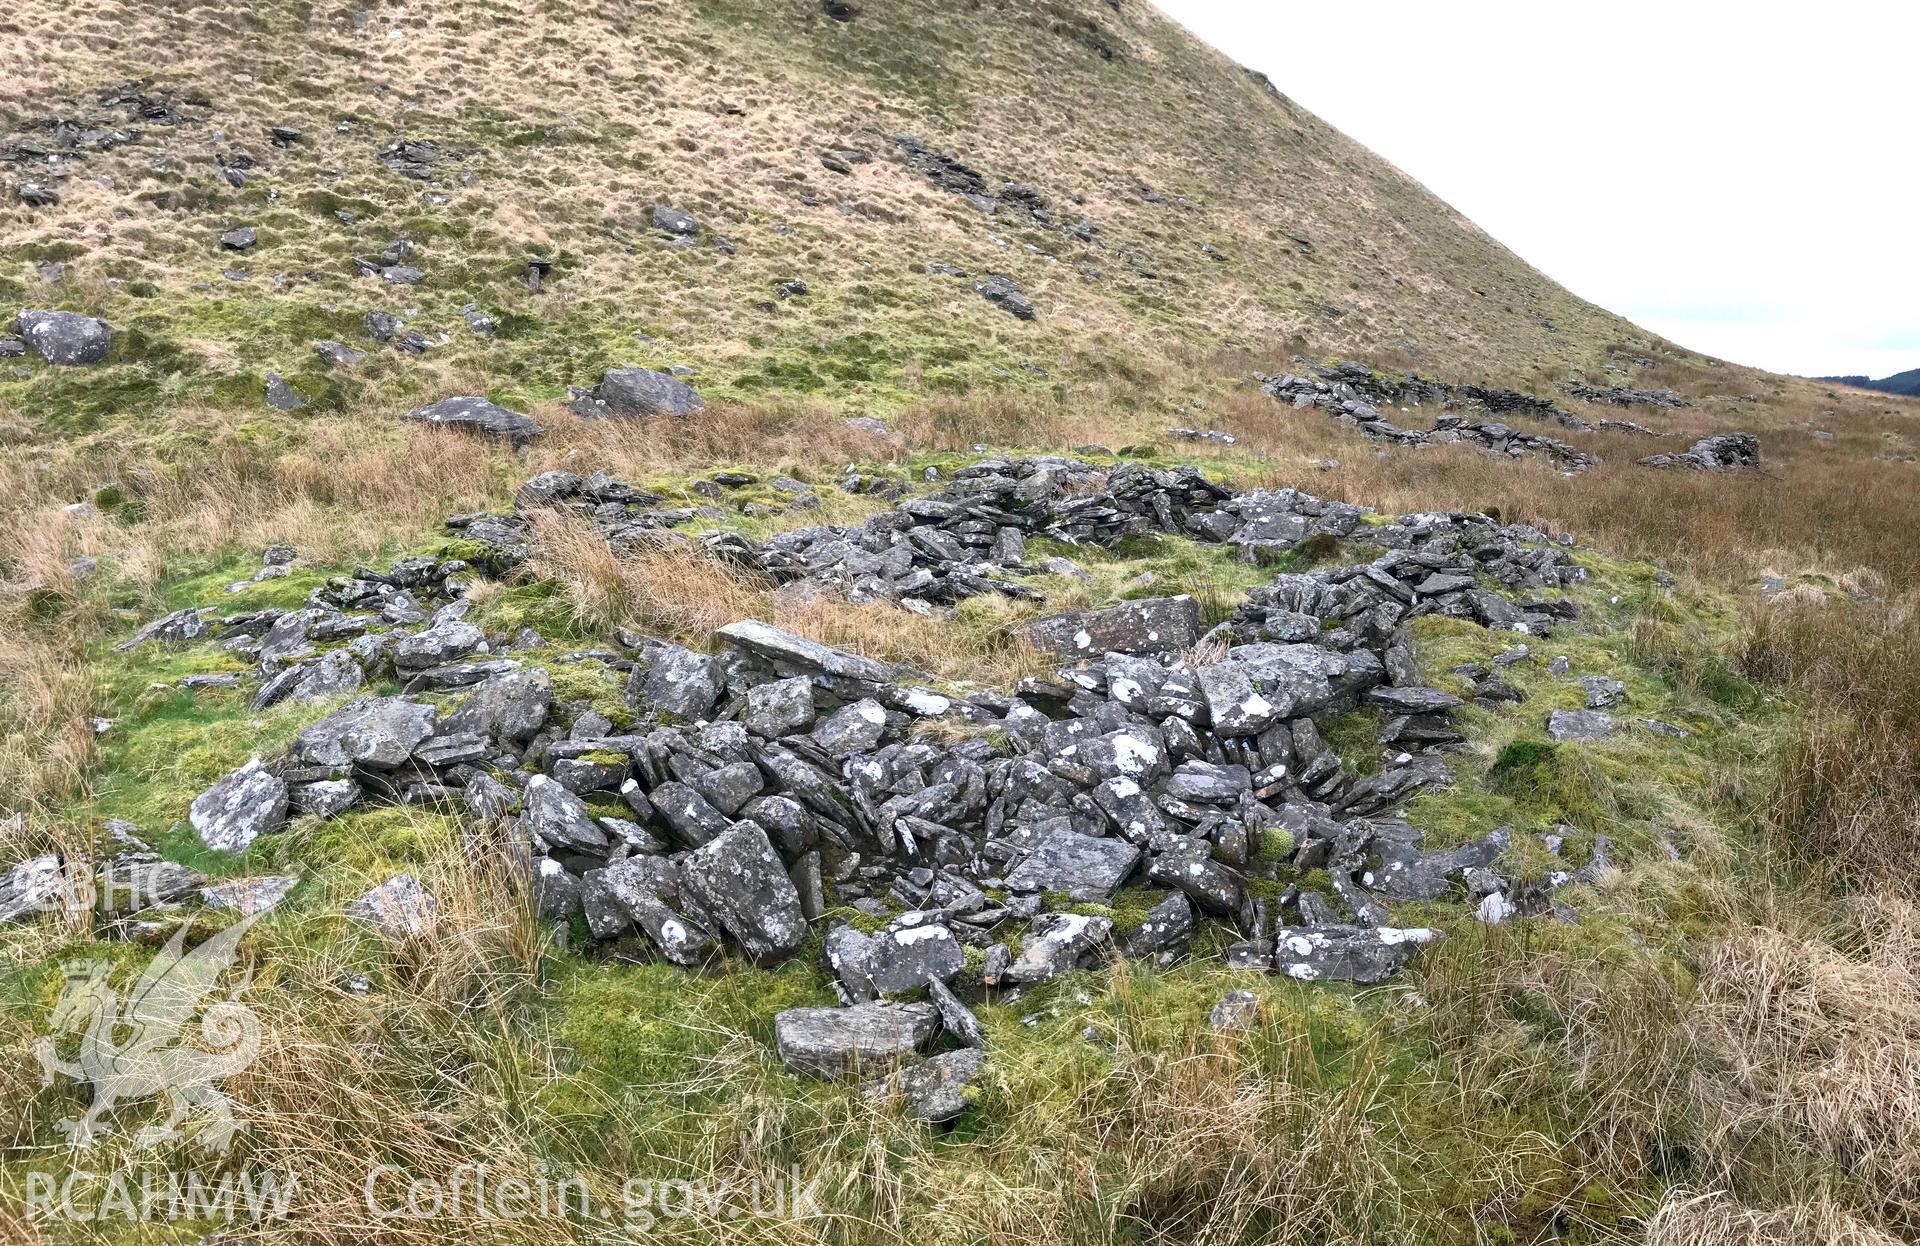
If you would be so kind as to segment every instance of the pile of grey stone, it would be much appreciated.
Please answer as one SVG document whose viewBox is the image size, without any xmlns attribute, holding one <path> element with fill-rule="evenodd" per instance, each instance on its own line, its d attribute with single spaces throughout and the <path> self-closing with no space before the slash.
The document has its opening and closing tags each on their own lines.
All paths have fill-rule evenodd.
<svg viewBox="0 0 1920 1246">
<path fill-rule="evenodd" d="M 1514 456 L 1543 455 L 1567 472 L 1579 472 L 1593 467 L 1596 459 L 1561 439 L 1522 431 L 1502 421 L 1480 419 L 1465 415 L 1442 415 L 1427 430 L 1407 429 L 1394 424 L 1347 372 L 1336 372 L 1333 376 L 1289 374 L 1277 377 L 1257 377 L 1264 393 L 1297 409 L 1320 408 L 1372 439 L 1402 445 L 1469 443 L 1489 453 Z M 1511 391 L 1475 390 L 1480 402 L 1503 395 Z M 1374 394 L 1399 390 L 1398 384 L 1373 389 Z M 1508 403 L 1509 409 L 1532 409 L 1529 403 Z M 1438 387 L 1438 382 L 1421 382 L 1423 387 Z"/>
<path fill-rule="evenodd" d="M 1665 453 L 1648 456 L 1637 461 L 1641 465 L 1664 468 L 1680 468 L 1712 472 L 1757 469 L 1760 465 L 1760 450 L 1758 437 L 1743 431 L 1710 435 L 1697 441 L 1685 453 Z"/>
<path fill-rule="evenodd" d="M 1668 388 L 1633 388 L 1620 386 L 1596 387 L 1577 380 L 1570 380 L 1561 385 L 1564 390 L 1575 397 L 1586 401 L 1605 405 L 1624 406 L 1644 405 L 1666 409 L 1684 408 L 1690 405 L 1687 399 Z"/>
<path fill-rule="evenodd" d="M 1006 693 L 942 691 L 902 669 L 746 619 L 717 630 L 711 652 L 623 631 L 616 646 L 561 656 L 602 662 L 625 676 L 624 724 L 557 697 L 550 672 L 521 655 L 548 642 L 532 631 L 489 633 L 469 621 L 470 564 L 419 557 L 329 580 L 302 608 L 226 615 L 184 610 L 147 626 L 131 643 L 219 643 L 257 663 L 256 707 L 309 698 L 333 705 L 278 758 L 253 758 L 195 799 L 188 817 L 208 847 L 237 852 L 302 812 L 324 818 L 372 804 L 452 807 L 500 829 L 548 919 L 577 922 L 607 952 L 696 966 L 729 949 L 759 965 L 794 956 L 816 928 L 843 1008 L 786 1012 L 775 1023 L 780 1055 L 803 1072 L 867 1076 L 951 1033 L 968 1052 L 986 1041 L 967 1001 L 1001 998 L 1116 954 L 1169 963 L 1186 954 L 1203 920 L 1229 926 L 1230 964 L 1307 980 L 1380 982 L 1437 933 L 1392 925 L 1388 901 L 1522 894 L 1493 872 L 1506 831 L 1439 853 L 1395 810 L 1424 786 L 1444 782 L 1458 698 L 1425 684 L 1414 661 L 1407 624 L 1434 613 L 1534 637 L 1575 613 L 1560 591 L 1582 577 L 1562 546 L 1537 530 L 1459 513 L 1416 514 L 1362 526 L 1364 511 L 1290 490 L 1232 493 L 1192 470 L 1040 459 L 975 464 L 933 498 L 906 499 L 876 531 L 930 554 L 947 579 L 990 561 L 1005 529 L 1111 542 L 1133 531 L 1175 531 L 1260 552 L 1326 533 L 1365 539 L 1381 551 L 1369 562 L 1277 577 L 1209 631 L 1190 597 L 1158 598 L 1036 621 L 1028 636 L 1065 664 Z M 873 1083 L 933 1120 L 952 1114 L 979 1060 L 951 1052 Z M 358 913 L 397 938 L 430 925 L 433 899 L 416 880 L 390 881 Z M 522 495 L 527 503 L 627 507 L 636 501 L 609 481 L 538 477 Z M 1378 764 L 1337 756 L 1318 724 L 1360 708 L 1382 714 Z M 869 529 L 824 529 L 785 552 L 797 569 L 821 542 L 847 542 L 831 565 L 842 566 Z M 956 549 L 905 535 L 921 524 L 970 538 Z M 1280 884 L 1311 871 L 1324 885 Z"/>
</svg>

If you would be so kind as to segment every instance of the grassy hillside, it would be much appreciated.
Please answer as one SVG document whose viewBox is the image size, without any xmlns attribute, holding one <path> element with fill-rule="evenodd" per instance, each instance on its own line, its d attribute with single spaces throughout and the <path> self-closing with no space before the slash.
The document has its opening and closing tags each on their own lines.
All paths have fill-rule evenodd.
<svg viewBox="0 0 1920 1246">
<path fill-rule="evenodd" d="M 139 136 L 103 152 L 96 137 L 55 174 L 30 158 L 0 166 L 0 178 L 45 183 L 58 205 L 0 204 L 0 302 L 83 307 L 127 331 L 112 368 L 81 386 L 46 377 L 0 383 L 0 399 L 73 428 L 183 400 L 254 406 L 270 369 L 325 406 L 410 402 L 458 377 L 537 403 L 617 362 L 696 366 L 709 395 L 754 400 L 789 394 L 885 413 L 919 393 L 1035 388 L 1033 365 L 1072 385 L 1096 368 L 1180 366 L 1224 349 L 1266 349 L 1295 339 L 1393 355 L 1418 368 L 1558 377 L 1657 349 L 1646 334 L 1568 295 L 1396 171 L 1140 3 L 885 4 L 836 22 L 807 0 L 768 4 L 481 5 L 432 2 L 359 14 L 309 4 L 34 6 L 15 11 L 0 102 L 0 141 L 59 146 L 50 116 Z M 434 341 L 428 353 L 330 375 L 312 345 L 330 337 L 367 350 L 363 312 L 392 311 Z M 900 133 L 971 165 L 989 196 L 1020 182 L 1045 200 L 1044 221 L 1008 202 L 990 215 L 904 163 Z M 425 281 L 402 288 L 357 275 L 353 259 L 406 240 Z M 975 296 L 972 281 L 991 271 L 1016 279 L 1038 310 L 1025 324 Z M 401 139 L 432 141 L 446 157 L 418 181 L 382 164 L 380 150 Z M 691 212 L 701 228 L 689 247 L 652 226 L 655 203 Z M 873 157 L 842 174 L 822 167 L 821 154 L 852 147 Z M 499 322 L 493 338 L 477 338 L 461 313 L 470 304 Z M 220 234 L 245 225 L 259 240 L 243 254 L 222 249 Z M 554 263 L 541 294 L 525 288 L 528 256 Z M 66 281 L 47 289 L 32 266 L 64 261 Z M 163 105 L 160 124 L 101 97 Z M 804 297 L 776 296 L 791 279 L 807 284 Z M 300 132 L 276 146 L 272 126 Z"/>
<path fill-rule="evenodd" d="M 1920 500 L 1913 402 L 1707 360 L 1570 296 L 1390 167 L 1137 0 L 690 0 L 683 4 L 420 0 L 403 7 L 25 0 L 0 17 L 0 337 L 17 307 L 83 310 L 115 326 L 106 361 L 77 369 L 0 357 L 0 874 L 41 852 L 90 870 L 140 839 L 203 882 L 297 874 L 299 883 L 245 935 L 264 1047 L 224 1088 L 248 1129 L 224 1165 L 301 1174 L 289 1220 L 54 1223 L 32 1213 L 34 1181 L 84 1172 L 159 1179 L 208 1166 L 188 1140 L 139 1146 L 157 1101 L 129 1095 L 108 1138 L 79 1154 L 61 1128 L 91 1101 L 71 1077 L 42 1086 L 36 1053 L 87 968 L 135 974 L 182 918 L 197 939 L 234 926 L 230 910 L 55 908 L 0 924 L 0 1239 L 14 1243 L 383 1242 L 782 1241 L 1882 1246 L 1920 1233 L 1920 745 Z M 1385 982 L 1361 987 L 1233 968 L 1237 920 L 1211 920 L 1171 964 L 1101 957 L 1043 984 L 972 994 L 989 1053 L 958 1117 L 942 1128 L 781 1062 L 774 1015 L 835 1002 L 825 927 L 879 928 L 905 901 L 839 894 L 790 959 L 764 966 L 724 943 L 693 971 L 537 908 L 514 831 L 441 791 L 294 818 L 239 853 L 208 847 L 187 820 L 194 797 L 256 755 L 275 760 L 339 699 L 262 706 L 256 634 L 346 577 L 405 558 L 472 560 L 470 618 L 553 684 L 556 717 L 592 738 L 646 725 L 626 689 L 636 633 L 707 650 L 718 627 L 752 616 L 863 656 L 904 663 L 945 694 L 1049 694 L 1055 661 L 1019 639 L 1034 618 L 1184 592 L 1212 625 L 1284 575 L 1369 563 L 1396 517 L 1446 509 L 1538 528 L 1537 548 L 1578 569 L 1544 638 L 1433 613 L 1405 627 L 1412 679 L 1466 699 L 1437 761 L 1451 781 L 1391 808 L 1444 850 L 1512 829 L 1493 871 L 1556 905 L 1487 923 L 1463 879 L 1439 900 L 1380 900 L 1393 926 L 1444 934 Z M 588 522 L 530 519 L 525 563 L 506 572 L 452 515 L 505 511 L 539 472 L 606 473 L 687 514 L 678 531 L 722 542 L 867 520 L 987 459 L 1072 454 L 1104 471 L 1193 466 L 1231 490 L 1295 489 L 1376 512 L 1275 556 L 1157 529 L 1103 547 L 1034 537 L 1013 593 L 915 610 L 784 588 L 691 542 L 611 544 Z M 1540 456 L 1376 441 L 1322 409 L 1276 403 L 1252 379 L 1345 357 L 1376 368 L 1368 383 L 1507 384 L 1555 402 L 1568 421 L 1503 416 L 1598 460 L 1576 476 Z M 469 1169 L 579 1183 L 590 1205 L 523 1217 L 377 1217 L 363 1184 L 371 1163 L 442 1183 Z M 624 363 L 684 369 L 709 405 L 683 419 L 584 419 L 566 394 Z M 737 1189 L 800 1175 L 823 1214 L 796 1220 L 631 1202 L 635 1178 Z M 401 412 L 448 395 L 486 395 L 547 429 L 524 448 L 403 422 Z M 1285 834 L 1238 844 L 1250 891 L 1279 910 L 1334 884 Z M 418 875 L 440 904 L 430 928 L 386 939 L 346 907 L 398 871 Z M 1320 722 L 1343 783 L 1399 765 L 1371 705 Z M 1760 438 L 1759 471 L 1658 471 L 1635 460 L 1736 429 Z M 1553 742 L 1547 715 L 1590 705 L 1586 679 L 1620 687 L 1620 739 Z M 233 619 L 234 632 L 120 649 L 139 626 L 186 607 Z M 1152 889 L 1132 885 L 1100 904 L 1044 893 L 1048 908 L 1138 931 Z M 915 743 L 1003 755 L 1003 726 L 925 721 Z M 1568 381 L 1672 390 L 1680 406 L 1576 400 Z M 1216 1029 L 1208 1013 L 1231 990 L 1253 994 L 1245 1029 Z M 1000 273 L 1032 302 L 1028 321 L 974 290 Z M 368 660 L 368 691 L 401 695 L 399 667 Z M 270 372 L 307 400 L 289 412 L 264 401 Z M 422 273 L 412 285 L 360 273 L 354 258 Z M 1386 402 L 1394 423 L 1424 429 L 1439 411 Z M 1523 701 L 1474 696 L 1494 667 Z M 1012 915 L 991 936 L 1011 951 L 1030 927 Z M 349 367 L 321 359 L 321 340 L 367 354 Z M 264 552 L 285 546 L 288 573 L 261 578 Z M 367 313 L 402 321 L 383 345 Z"/>
</svg>

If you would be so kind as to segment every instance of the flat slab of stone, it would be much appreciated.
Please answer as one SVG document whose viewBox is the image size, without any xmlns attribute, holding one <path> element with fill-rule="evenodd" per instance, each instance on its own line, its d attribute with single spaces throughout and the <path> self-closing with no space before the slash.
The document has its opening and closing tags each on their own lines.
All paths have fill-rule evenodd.
<svg viewBox="0 0 1920 1246">
<path fill-rule="evenodd" d="M 782 677 L 817 675 L 858 684 L 885 685 L 893 683 L 899 674 L 896 668 L 884 662 L 845 652 L 752 619 L 746 619 L 721 627 L 714 633 L 720 644 L 744 651 L 771 664 Z"/>
<path fill-rule="evenodd" d="M 1611 739 L 1615 733 L 1617 724 L 1613 715 L 1597 710 L 1557 710 L 1551 712 L 1546 723 L 1546 728 L 1551 738 L 1560 742 L 1597 742 Z"/>
<path fill-rule="evenodd" d="M 1007 889 L 1018 892 L 1064 891 L 1077 901 L 1102 904 L 1131 876 L 1141 859 L 1141 849 L 1123 839 L 1090 837 L 1069 829 L 1056 829 L 1048 833 L 1006 876 Z"/>
<path fill-rule="evenodd" d="M 1108 651 L 1132 654 L 1153 654 L 1182 651 L 1197 643 L 1201 634 L 1201 621 L 1197 603 L 1190 596 L 1184 595 L 1123 603 L 1105 609 L 1064 614 L 1034 621 L 1023 627 L 1024 638 L 1037 649 L 1063 658 L 1096 657 Z"/>
<path fill-rule="evenodd" d="M 933 1005 L 922 1003 L 869 1003 L 846 1008 L 807 1007 L 785 1010 L 774 1017 L 775 1046 L 781 1061 L 793 1071 L 831 1079 L 886 1072 L 895 1063 L 911 1056 L 932 1039 L 938 1028 L 938 1011 Z"/>
<path fill-rule="evenodd" d="M 520 445 L 544 434 L 544 428 L 525 415 L 507 409 L 479 396 L 460 396 L 446 399 L 408 412 L 404 417 L 408 421 L 467 429 Z"/>
<path fill-rule="evenodd" d="M 434 734 L 437 712 L 433 706 L 399 697 L 357 700 L 306 728 L 296 737 L 293 751 L 296 759 L 311 765 L 341 767 L 358 765 L 376 769 L 394 769 L 405 763 L 415 749 Z"/>
<path fill-rule="evenodd" d="M 211 908 L 229 910 L 248 916 L 267 911 L 279 903 L 299 882 L 298 876 L 265 876 L 227 881 L 207 886 L 200 890 L 200 900 Z"/>
</svg>

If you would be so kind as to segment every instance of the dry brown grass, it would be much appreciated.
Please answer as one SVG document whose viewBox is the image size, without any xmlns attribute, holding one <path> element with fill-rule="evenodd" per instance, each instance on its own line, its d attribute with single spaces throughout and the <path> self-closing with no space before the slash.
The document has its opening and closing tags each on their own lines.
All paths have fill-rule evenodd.
<svg viewBox="0 0 1920 1246">
<path fill-rule="evenodd" d="M 1741 663 L 1754 678 L 1793 690 L 1805 703 L 1804 718 L 1781 755 L 1776 785 L 1765 810 L 1765 822 L 1779 846 L 1794 858 L 1857 884 L 1911 888 L 1920 876 L 1920 619 L 1910 595 L 1895 601 L 1860 603 L 1825 598 L 1776 600 L 1754 612 Z"/>
<path fill-rule="evenodd" d="M 1720 1067 L 1697 1088 L 1697 1110 L 1708 1126 L 1708 1153 L 1720 1158 L 1723 1180 L 1738 1181 L 1749 1158 L 1773 1148 L 1811 1147 L 1892 1220 L 1910 1231 L 1920 1224 L 1920 912 L 1911 900 L 1881 895 L 1863 899 L 1852 910 L 1852 926 L 1820 940 L 1762 927 L 1732 937 L 1710 952 L 1700 969 L 1700 994 L 1689 1021 L 1689 1036 Z"/>
<path fill-rule="evenodd" d="M 560 582 L 578 619 L 596 627 L 630 626 L 650 634 L 673 636 L 703 646 L 715 628 L 753 617 L 837 648 L 895 663 L 945 680 L 1003 685 L 1044 669 L 1048 663 L 1006 629 L 1021 612 L 999 599 L 975 599 L 963 605 L 961 623 L 924 616 L 884 603 L 857 605 L 835 595 L 782 593 L 766 582 L 727 565 L 672 533 L 653 546 L 615 551 L 589 525 L 571 517 L 549 514 L 537 517 L 533 574 Z"/>
<path fill-rule="evenodd" d="M 1829 1202 L 1813 1200 L 1775 1209 L 1751 1209 L 1722 1193 L 1694 1194 L 1678 1189 L 1668 1196 L 1647 1226 L 1644 1246 L 1898 1246 L 1902 1239 L 1863 1222 Z"/>
</svg>

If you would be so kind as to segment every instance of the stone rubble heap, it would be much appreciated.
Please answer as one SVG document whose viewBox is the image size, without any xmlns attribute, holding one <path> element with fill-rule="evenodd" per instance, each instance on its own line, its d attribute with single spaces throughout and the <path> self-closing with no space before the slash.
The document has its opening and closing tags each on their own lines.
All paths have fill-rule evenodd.
<svg viewBox="0 0 1920 1246">
<path fill-rule="evenodd" d="M 1305 374 L 1271 377 L 1255 374 L 1265 394 L 1298 407 L 1324 408 L 1374 439 L 1404 444 L 1470 441 L 1495 454 L 1543 453 L 1571 472 L 1593 466 L 1595 459 L 1558 439 L 1517 432 L 1503 419 L 1516 414 L 1581 432 L 1619 432 L 1658 437 L 1655 431 L 1631 420 L 1589 420 L 1555 405 L 1551 400 L 1512 389 L 1467 384 L 1455 386 L 1413 374 L 1382 374 L 1351 360 L 1324 367 L 1296 356 L 1293 361 Z M 1503 417 L 1502 421 L 1484 421 L 1476 415 L 1440 417 L 1429 431 L 1398 428 L 1381 413 L 1385 407 L 1413 408 L 1427 405 L 1461 408 Z M 1688 405 L 1669 391 L 1620 390 L 1628 399 L 1616 401 L 1608 390 L 1592 400 L 1623 406 L 1633 402 L 1667 407 Z M 1577 397 L 1592 395 L 1574 388 Z"/>
<path fill-rule="evenodd" d="M 1732 432 L 1712 435 L 1698 440 L 1685 453 L 1665 453 L 1648 456 L 1637 461 L 1640 465 L 1665 468 L 1675 467 L 1712 472 L 1721 472 L 1746 469 L 1757 469 L 1760 465 L 1760 450 L 1758 438 L 1750 433 Z"/>
<path fill-rule="evenodd" d="M 325 818 L 375 803 L 457 808 L 505 828 L 548 919 L 580 918 L 593 939 L 618 952 L 696 966 L 727 945 L 758 965 L 784 960 L 824 921 L 824 954 L 846 1008 L 786 1012 L 775 1022 L 780 1052 L 795 1068 L 837 1074 L 922 1049 L 943 1028 L 972 1048 L 984 1041 L 965 999 L 1012 992 L 1115 953 L 1167 962 L 1185 954 L 1203 918 L 1231 927 L 1230 964 L 1305 980 L 1382 981 L 1435 932 L 1392 926 L 1384 903 L 1465 893 L 1498 916 L 1553 907 L 1543 891 L 1510 885 L 1492 869 L 1511 838 L 1503 828 L 1449 852 L 1424 852 L 1421 832 L 1392 811 L 1423 786 L 1443 782 L 1456 698 L 1421 682 L 1405 625 L 1431 613 L 1538 637 L 1575 610 L 1558 592 L 1584 574 L 1546 534 L 1474 515 L 1426 513 L 1360 527 L 1366 512 L 1290 490 L 1234 494 L 1194 472 L 1044 459 L 976 464 L 935 498 L 909 499 L 868 529 L 819 529 L 797 543 L 749 547 L 764 566 L 903 601 L 962 595 L 999 547 L 1032 530 L 1109 543 L 1134 530 L 1178 531 L 1259 551 L 1325 532 L 1358 535 L 1383 549 L 1372 562 L 1277 577 L 1204 637 L 1196 604 L 1177 596 L 1038 621 L 1029 634 L 1070 660 L 1056 676 L 964 696 L 914 684 L 911 673 L 746 619 L 717 630 L 714 653 L 623 632 L 619 648 L 572 654 L 624 671 L 633 726 L 622 731 L 586 705 L 557 702 L 550 673 L 514 655 L 544 642 L 536 633 L 489 634 L 468 620 L 469 564 L 417 558 L 331 580 L 302 609 L 225 615 L 185 610 L 150 624 L 129 644 L 218 641 L 258 663 L 256 706 L 361 693 L 301 731 L 284 757 L 251 760 L 195 799 L 188 818 L 208 847 L 236 852 L 301 812 Z M 1389 761 L 1376 773 L 1356 777 L 1326 743 L 1317 722 L 1362 707 L 1385 711 Z M 363 896 L 353 911 L 398 938 L 431 925 L 432 897 L 404 875 Z M 625 509 L 638 501 L 601 480 L 572 503 Z M 868 538 L 905 553 L 881 572 L 868 567 Z M 392 678 L 401 694 L 367 696 L 367 683 Z M 929 1004 L 890 1001 L 925 988 Z M 1113 917 L 1075 910 L 1115 904 Z"/>
<path fill-rule="evenodd" d="M 1603 388 L 1596 387 L 1571 379 L 1561 386 L 1564 390 L 1575 397 L 1586 401 L 1605 405 L 1624 406 L 1642 405 L 1670 409 L 1684 408 L 1690 405 L 1687 399 L 1670 389 L 1660 388 L 1638 389 L 1615 385 Z"/>
<path fill-rule="evenodd" d="M 1405 445 L 1467 442 L 1491 453 L 1516 456 L 1542 454 L 1568 472 L 1589 470 L 1597 460 L 1561 439 L 1524 432 L 1500 421 L 1484 421 L 1461 415 L 1440 415 L 1429 430 L 1404 429 L 1395 424 L 1342 373 L 1329 377 L 1288 374 L 1280 377 L 1260 377 L 1262 392 L 1297 409 L 1313 407 L 1327 410 L 1342 423 L 1358 428 L 1367 438 Z"/>
</svg>

